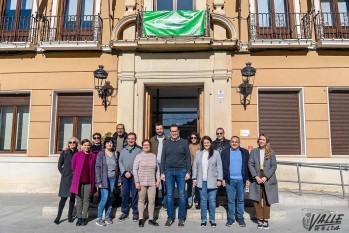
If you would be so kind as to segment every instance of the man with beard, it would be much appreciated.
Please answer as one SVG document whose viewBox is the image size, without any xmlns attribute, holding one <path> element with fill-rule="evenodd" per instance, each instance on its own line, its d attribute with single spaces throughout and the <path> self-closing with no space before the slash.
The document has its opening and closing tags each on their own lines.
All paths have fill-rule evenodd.
<svg viewBox="0 0 349 233">
<path fill-rule="evenodd" d="M 114 151 L 118 152 L 118 155 L 120 155 L 121 150 L 127 146 L 127 135 L 129 135 L 125 132 L 125 128 L 124 124 L 120 124 L 122 123 L 116 125 L 116 131 L 113 135 L 113 147 Z"/>
</svg>

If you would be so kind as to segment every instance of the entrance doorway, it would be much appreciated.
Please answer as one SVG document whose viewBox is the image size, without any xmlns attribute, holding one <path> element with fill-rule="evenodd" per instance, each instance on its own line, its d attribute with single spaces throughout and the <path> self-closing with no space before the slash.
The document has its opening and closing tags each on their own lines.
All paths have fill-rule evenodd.
<svg viewBox="0 0 349 233">
<path fill-rule="evenodd" d="M 149 138 L 155 134 L 155 124 L 158 122 L 163 122 L 165 133 L 168 137 L 170 135 L 169 131 L 172 124 L 177 124 L 180 128 L 180 137 L 186 139 L 187 139 L 191 131 L 199 132 L 201 136 L 203 132 L 203 87 L 178 86 L 174 87 L 146 87 L 145 106 L 145 138 Z"/>
</svg>

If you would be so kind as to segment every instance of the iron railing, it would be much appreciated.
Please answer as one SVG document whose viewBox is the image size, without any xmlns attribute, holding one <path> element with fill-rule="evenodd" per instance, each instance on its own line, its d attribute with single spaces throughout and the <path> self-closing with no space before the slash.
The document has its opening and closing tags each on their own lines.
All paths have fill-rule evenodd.
<svg viewBox="0 0 349 233">
<path fill-rule="evenodd" d="M 335 186 L 341 186 L 342 190 L 342 197 L 345 198 L 345 187 L 349 186 L 349 184 L 345 184 L 344 181 L 343 175 L 343 171 L 349 171 L 349 164 L 341 164 L 319 163 L 307 163 L 297 162 L 279 161 L 277 165 L 292 166 L 296 167 L 297 175 L 297 181 L 293 180 L 280 180 L 279 178 L 279 182 L 281 182 L 298 183 L 299 195 L 302 195 L 302 184 L 324 185 Z M 340 183 L 319 182 L 314 179 L 314 181 L 306 181 L 302 180 L 301 173 L 301 171 L 300 171 L 302 167 L 318 169 L 335 170 L 337 170 L 339 175 Z"/>
<path fill-rule="evenodd" d="M 349 39 L 349 14 L 348 12 L 342 13 L 322 13 L 320 12 L 315 15 L 315 22 L 316 40 L 329 39 Z"/>
<path fill-rule="evenodd" d="M 249 40 L 270 39 L 270 40 L 277 39 L 311 39 L 311 13 L 250 13 L 248 18 L 249 34 Z"/>
<path fill-rule="evenodd" d="M 102 20 L 99 15 L 85 15 L 81 16 L 75 15 L 69 15 L 67 16 L 44 16 L 42 21 L 41 38 L 42 41 L 96 41 L 101 41 L 102 35 Z"/>
<path fill-rule="evenodd" d="M 143 11 L 139 11 L 137 15 L 137 24 L 136 22 L 137 28 L 137 34 L 138 38 L 142 38 L 147 36 L 144 35 L 143 28 Z M 205 26 L 204 33 L 204 37 L 210 37 L 211 25 L 211 19 L 210 10 L 211 9 L 207 8 L 206 13 Z M 187 37 L 191 37 L 189 36 L 184 36 Z"/>
<path fill-rule="evenodd" d="M 0 42 L 24 42 L 35 43 L 37 42 L 38 28 L 38 21 L 36 17 L 32 16 L 0 16 Z"/>
</svg>

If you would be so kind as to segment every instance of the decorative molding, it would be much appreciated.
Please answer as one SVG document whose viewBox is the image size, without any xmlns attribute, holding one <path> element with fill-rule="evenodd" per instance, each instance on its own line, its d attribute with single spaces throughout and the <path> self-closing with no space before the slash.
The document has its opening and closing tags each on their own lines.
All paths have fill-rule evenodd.
<svg viewBox="0 0 349 233">
<path fill-rule="evenodd" d="M 213 3 L 214 9 L 214 13 L 225 15 L 224 4 L 225 1 L 223 0 L 214 0 Z"/>
<path fill-rule="evenodd" d="M 130 15 L 135 13 L 136 5 L 136 0 L 125 0 L 125 5 L 126 9 L 124 13 L 124 16 Z"/>
</svg>

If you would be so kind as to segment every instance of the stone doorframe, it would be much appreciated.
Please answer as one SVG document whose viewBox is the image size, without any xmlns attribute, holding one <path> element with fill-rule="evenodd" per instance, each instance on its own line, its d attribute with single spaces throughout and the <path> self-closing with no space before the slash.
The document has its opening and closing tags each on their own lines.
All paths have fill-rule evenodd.
<svg viewBox="0 0 349 233">
<path fill-rule="evenodd" d="M 144 135 L 145 101 L 145 90 L 147 85 L 152 86 L 162 86 L 160 85 L 172 86 L 195 85 L 204 87 L 204 134 L 214 137 L 216 127 L 223 127 L 229 136 L 231 133 L 231 65 L 231 55 L 225 52 L 184 53 L 162 53 L 158 54 L 146 53 L 134 53 L 123 53 L 119 56 L 118 69 L 118 98 L 117 123 L 124 123 L 127 132 L 135 132 L 138 136 L 138 143 L 142 140 Z"/>
</svg>

